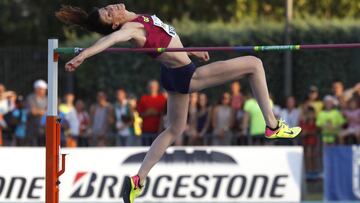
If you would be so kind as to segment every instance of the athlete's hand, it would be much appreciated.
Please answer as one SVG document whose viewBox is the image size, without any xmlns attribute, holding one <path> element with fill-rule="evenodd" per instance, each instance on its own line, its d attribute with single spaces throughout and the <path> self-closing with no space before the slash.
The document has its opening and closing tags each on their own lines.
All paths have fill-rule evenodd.
<svg viewBox="0 0 360 203">
<path fill-rule="evenodd" d="M 191 56 L 192 55 L 199 59 L 200 61 L 205 62 L 210 60 L 210 57 L 208 52 L 191 52 Z"/>
<path fill-rule="evenodd" d="M 68 62 L 66 63 L 65 68 L 66 70 L 70 72 L 74 71 L 82 64 L 86 57 L 82 54 L 79 54 L 79 55 L 75 57 Z"/>
</svg>

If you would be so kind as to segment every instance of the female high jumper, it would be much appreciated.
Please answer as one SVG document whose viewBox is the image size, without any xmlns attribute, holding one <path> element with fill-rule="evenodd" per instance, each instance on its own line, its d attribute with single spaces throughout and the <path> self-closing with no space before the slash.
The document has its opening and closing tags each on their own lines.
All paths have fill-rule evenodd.
<svg viewBox="0 0 360 203">
<path fill-rule="evenodd" d="M 133 203 L 135 198 L 140 195 L 146 178 L 150 170 L 161 158 L 167 149 L 185 129 L 188 111 L 189 93 L 198 91 L 247 76 L 250 82 L 253 93 L 260 107 L 266 122 L 265 137 L 270 139 L 277 138 L 295 138 L 300 132 L 302 128 L 296 127 L 291 128 L 282 121 L 277 121 L 272 111 L 263 65 L 261 60 L 253 56 L 245 56 L 223 61 L 214 62 L 197 68 L 188 56 L 195 57 L 202 61 L 209 61 L 209 52 L 168 52 L 160 53 L 154 52 L 149 55 L 161 63 L 161 84 L 168 93 L 168 111 L 169 127 L 165 130 L 155 139 L 145 157 L 137 174 L 130 178 L 126 178 L 123 193 L 124 203 Z M 164 23 L 154 15 L 137 14 L 126 9 L 124 4 L 114 4 L 94 10 L 88 13 L 78 7 L 64 6 L 56 13 L 57 18 L 67 24 L 76 25 L 91 31 L 106 35 L 65 64 L 66 71 L 74 71 L 88 58 L 116 44 L 129 41 L 137 47 L 152 48 L 183 48 L 182 42 L 172 26 Z"/>
</svg>

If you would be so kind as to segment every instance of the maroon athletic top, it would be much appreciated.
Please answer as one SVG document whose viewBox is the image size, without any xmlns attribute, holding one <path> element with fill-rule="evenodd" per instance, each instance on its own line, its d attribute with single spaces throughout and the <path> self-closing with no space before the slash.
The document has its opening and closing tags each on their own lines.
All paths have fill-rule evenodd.
<svg viewBox="0 0 360 203">
<path fill-rule="evenodd" d="M 131 21 L 132 22 L 137 22 L 143 24 L 147 34 L 146 37 L 146 41 L 143 47 L 144 48 L 167 48 L 172 38 L 172 37 L 176 36 L 175 28 L 171 26 L 164 23 L 158 18 L 154 15 L 153 16 L 147 15 L 140 15 L 140 16 Z M 161 53 L 149 53 L 150 56 L 154 58 L 158 57 Z"/>
</svg>

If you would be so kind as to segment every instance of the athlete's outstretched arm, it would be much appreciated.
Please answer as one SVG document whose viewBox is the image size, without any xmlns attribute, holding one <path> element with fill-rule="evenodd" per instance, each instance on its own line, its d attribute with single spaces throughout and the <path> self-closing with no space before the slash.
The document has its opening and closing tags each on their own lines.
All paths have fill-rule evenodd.
<svg viewBox="0 0 360 203">
<path fill-rule="evenodd" d="M 136 29 L 131 26 L 127 26 L 126 23 L 121 29 L 110 34 L 100 39 L 94 44 L 88 48 L 87 48 L 78 55 L 65 64 L 65 69 L 69 71 L 73 71 L 82 64 L 84 60 L 103 51 L 108 48 L 114 45 L 115 44 L 128 41 L 132 39 L 136 30 Z"/>
</svg>

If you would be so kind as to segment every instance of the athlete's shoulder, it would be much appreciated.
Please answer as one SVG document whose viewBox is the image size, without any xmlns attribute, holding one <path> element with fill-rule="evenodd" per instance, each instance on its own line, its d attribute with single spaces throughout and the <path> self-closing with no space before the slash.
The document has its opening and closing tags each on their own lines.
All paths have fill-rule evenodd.
<svg viewBox="0 0 360 203">
<path fill-rule="evenodd" d="M 129 22 L 133 22 L 146 23 L 150 23 L 152 19 L 151 15 L 152 16 L 153 15 L 143 14 L 138 14 L 138 16 Z"/>
<path fill-rule="evenodd" d="M 128 22 L 124 24 L 123 24 L 121 29 L 132 30 L 137 31 L 135 30 L 143 29 L 144 27 L 146 28 L 145 22 L 144 24 L 142 21 L 130 21 Z"/>
</svg>

